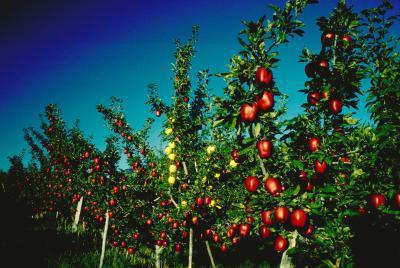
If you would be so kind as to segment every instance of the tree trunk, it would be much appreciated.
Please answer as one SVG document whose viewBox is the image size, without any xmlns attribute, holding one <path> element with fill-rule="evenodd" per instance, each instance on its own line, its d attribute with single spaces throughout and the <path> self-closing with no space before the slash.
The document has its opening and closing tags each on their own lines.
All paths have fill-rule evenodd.
<svg viewBox="0 0 400 268">
<path fill-rule="evenodd" d="M 106 240 L 108 228 L 109 222 L 108 210 L 107 209 L 105 216 L 105 224 L 103 234 L 102 244 L 101 255 L 100 261 L 99 268 L 102 268 L 103 266 L 105 252 Z"/>
</svg>

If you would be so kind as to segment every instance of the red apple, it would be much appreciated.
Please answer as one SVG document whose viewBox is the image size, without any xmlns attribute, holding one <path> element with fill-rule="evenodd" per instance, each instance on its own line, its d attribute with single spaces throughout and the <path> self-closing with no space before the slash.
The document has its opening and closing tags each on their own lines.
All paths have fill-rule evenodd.
<svg viewBox="0 0 400 268">
<path fill-rule="evenodd" d="M 326 46 L 330 46 L 332 45 L 335 38 L 335 35 L 333 33 L 327 32 L 329 33 L 324 33 L 321 38 L 321 42 Z"/>
<path fill-rule="evenodd" d="M 270 210 L 266 210 L 268 211 L 263 210 L 261 214 L 262 221 L 268 226 L 272 225 L 272 221 L 271 217 L 272 211 Z"/>
<path fill-rule="evenodd" d="M 287 245 L 287 239 L 281 236 L 278 236 L 275 241 L 275 243 L 274 247 L 275 251 L 280 252 L 281 252 L 286 249 Z"/>
<path fill-rule="evenodd" d="M 265 189 L 272 195 L 275 195 L 282 191 L 282 187 L 278 179 L 271 177 L 266 180 L 264 184 Z"/>
<path fill-rule="evenodd" d="M 337 99 L 333 99 L 329 101 L 329 105 L 330 109 L 333 113 L 340 113 L 342 111 L 342 107 L 343 105 L 341 100 Z"/>
<path fill-rule="evenodd" d="M 261 238 L 265 239 L 269 237 L 270 233 L 270 231 L 266 225 L 262 225 L 259 230 L 259 235 L 260 233 Z"/>
<path fill-rule="evenodd" d="M 343 43 L 347 46 L 351 44 L 353 40 L 352 39 L 350 35 L 346 35 L 342 37 L 342 39 Z"/>
<path fill-rule="evenodd" d="M 241 108 L 241 112 L 240 110 L 242 120 L 245 122 L 254 122 L 255 119 L 257 114 L 258 108 L 257 103 L 252 103 L 251 105 L 247 103 L 244 103 Z"/>
<path fill-rule="evenodd" d="M 115 206 L 117 202 L 116 201 L 115 199 L 111 199 L 110 201 L 109 199 L 109 205 L 111 206 Z"/>
<path fill-rule="evenodd" d="M 263 111 L 267 111 L 271 109 L 274 105 L 274 96 L 271 92 L 267 91 L 264 91 L 261 96 L 262 97 L 257 97 L 257 105 L 259 109 Z"/>
<path fill-rule="evenodd" d="M 395 201 L 396 204 L 399 209 L 400 207 L 400 193 L 396 193 L 394 197 Z"/>
<path fill-rule="evenodd" d="M 276 221 L 280 223 L 284 223 L 289 219 L 290 213 L 287 207 L 283 206 L 281 206 L 276 208 L 274 213 L 275 219 Z"/>
<path fill-rule="evenodd" d="M 379 206 L 384 206 L 386 202 L 386 201 L 385 197 L 381 194 L 372 194 L 370 200 L 372 205 L 376 208 L 381 207 Z"/>
<path fill-rule="evenodd" d="M 315 166 L 314 168 L 316 172 L 321 174 L 325 172 L 328 167 L 328 166 L 325 160 L 323 160 L 321 164 L 321 162 L 318 161 L 320 160 L 315 160 Z"/>
<path fill-rule="evenodd" d="M 268 158 L 271 156 L 272 145 L 271 141 L 264 139 L 262 139 L 257 142 L 257 147 L 259 156 L 263 159 Z"/>
<path fill-rule="evenodd" d="M 311 138 L 308 142 L 309 149 L 313 152 L 317 151 L 318 149 L 319 144 L 320 146 L 320 140 L 318 138 L 312 137 L 314 138 Z"/>
<path fill-rule="evenodd" d="M 309 235 L 313 234 L 314 230 L 314 226 L 312 224 L 308 224 L 310 225 L 308 226 L 306 231 L 305 234 L 307 236 L 311 236 Z"/>
<path fill-rule="evenodd" d="M 203 198 L 202 197 L 198 197 L 197 196 L 196 201 L 197 206 L 202 206 L 203 204 Z"/>
<path fill-rule="evenodd" d="M 319 60 L 318 66 L 323 69 L 325 69 L 329 68 L 329 62 L 326 60 L 321 60 L 320 62 Z"/>
<path fill-rule="evenodd" d="M 271 70 L 268 69 L 262 66 L 258 68 L 256 72 L 256 81 L 265 85 L 269 85 L 272 80 L 273 76 Z"/>
<path fill-rule="evenodd" d="M 239 227 L 239 232 L 240 236 L 245 237 L 249 235 L 250 231 L 250 225 L 246 223 L 242 224 L 240 224 Z"/>
<path fill-rule="evenodd" d="M 250 192 L 255 192 L 257 189 L 259 185 L 259 181 L 256 177 L 252 176 L 248 176 L 245 181 L 245 185 L 246 189 Z"/>
<path fill-rule="evenodd" d="M 320 98 L 319 93 L 317 92 L 310 92 L 308 95 L 307 99 L 309 104 L 312 105 L 316 105 L 318 102 Z"/>
<path fill-rule="evenodd" d="M 301 209 L 297 209 L 293 211 L 291 215 L 291 223 L 294 228 L 304 228 L 307 220 L 307 215 L 305 211 Z"/>
</svg>

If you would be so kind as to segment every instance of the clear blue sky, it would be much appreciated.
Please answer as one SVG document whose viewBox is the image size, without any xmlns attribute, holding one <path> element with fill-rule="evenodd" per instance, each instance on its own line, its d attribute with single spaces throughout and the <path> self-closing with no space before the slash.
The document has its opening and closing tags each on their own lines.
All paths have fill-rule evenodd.
<svg viewBox="0 0 400 268">
<path fill-rule="evenodd" d="M 200 36 L 193 71 L 208 68 L 214 73 L 226 71 L 229 58 L 238 51 L 237 33 L 242 29 L 241 20 L 254 20 L 265 14 L 270 14 L 267 3 L 282 5 L 284 0 L 246 0 L 161 1 L 129 0 L 101 1 L 38 1 L 34 4 L 17 0 L 7 6 L 0 6 L 0 74 L 0 169 L 8 168 L 7 156 L 20 153 L 27 146 L 23 138 L 23 127 L 39 126 L 38 114 L 43 112 L 44 106 L 49 103 L 58 103 L 68 124 L 79 118 L 83 130 L 100 148 L 104 148 L 104 137 L 110 133 L 94 106 L 99 103 L 106 103 L 111 95 L 123 99 L 129 121 L 133 127 L 140 128 L 149 112 L 144 103 L 147 98 L 147 83 L 159 83 L 162 96 L 169 98 L 172 92 L 171 69 L 174 48 L 173 39 L 177 37 L 185 39 L 189 36 L 192 24 L 200 25 Z M 305 80 L 304 64 L 298 62 L 298 55 L 305 46 L 316 52 L 320 47 L 320 34 L 315 24 L 315 18 L 327 14 L 336 5 L 336 1 L 321 0 L 320 4 L 309 7 L 301 18 L 306 24 L 304 38 L 295 40 L 282 47 L 279 68 L 273 71 L 278 86 L 289 95 L 288 118 L 302 111 L 300 106 L 306 98 L 297 91 L 302 88 Z M 347 1 L 358 10 L 377 5 L 379 1 L 369 0 L 357 1 Z M 155 146 L 159 146 L 158 132 L 162 120 L 157 120 L 151 138 Z M 215 93 L 221 92 L 224 84 L 213 77 L 210 84 Z M 362 103 L 359 115 L 364 121 L 368 118 Z M 395 8 L 399 10 L 399 0 L 394 0 Z"/>
</svg>

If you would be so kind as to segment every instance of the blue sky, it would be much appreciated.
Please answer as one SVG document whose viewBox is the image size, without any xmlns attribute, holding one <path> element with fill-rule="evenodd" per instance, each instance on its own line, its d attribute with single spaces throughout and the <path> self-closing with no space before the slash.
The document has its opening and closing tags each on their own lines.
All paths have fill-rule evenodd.
<svg viewBox="0 0 400 268">
<path fill-rule="evenodd" d="M 283 0 L 260 0 L 246 1 L 242 0 L 200 1 L 160 1 L 116 0 L 111 1 L 39 1 L 35 4 L 22 1 L 4 9 L 0 17 L 0 28 L 4 29 L 0 37 L 0 169 L 8 168 L 7 156 L 20 153 L 27 146 L 23 138 L 23 128 L 30 126 L 39 127 L 39 116 L 47 103 L 58 103 L 68 124 L 72 124 L 75 119 L 79 119 L 83 130 L 100 148 L 104 148 L 104 137 L 110 133 L 94 106 L 100 103 L 106 103 L 112 95 L 123 99 L 128 119 L 133 127 L 140 128 L 148 114 L 148 109 L 144 104 L 147 98 L 147 84 L 152 83 L 158 84 L 164 99 L 172 95 L 171 65 L 173 61 L 174 37 L 185 39 L 190 35 L 191 25 L 200 25 L 200 36 L 196 56 L 193 63 L 193 70 L 210 69 L 211 73 L 225 72 L 231 56 L 238 51 L 237 33 L 242 29 L 241 20 L 254 20 L 265 14 L 270 14 L 267 2 L 282 6 Z M 315 24 L 315 18 L 327 14 L 336 5 L 336 1 L 322 0 L 320 4 L 310 6 L 301 17 L 306 24 L 304 37 L 293 41 L 282 47 L 279 66 L 274 72 L 277 84 L 289 97 L 287 117 L 291 117 L 302 111 L 300 106 L 306 99 L 298 90 L 302 88 L 305 80 L 304 64 L 298 62 L 298 55 L 305 46 L 315 52 L 320 50 L 320 34 Z M 347 1 L 357 10 L 377 5 L 379 1 L 368 0 L 360 1 Z M 162 123 L 158 119 L 151 134 L 151 139 L 156 148 L 160 145 L 158 134 Z M 223 82 L 212 77 L 210 87 L 217 94 L 224 86 Z M 358 116 L 364 120 L 369 118 L 361 104 Z M 397 12 L 400 5 L 398 1 L 394 1 Z"/>
</svg>

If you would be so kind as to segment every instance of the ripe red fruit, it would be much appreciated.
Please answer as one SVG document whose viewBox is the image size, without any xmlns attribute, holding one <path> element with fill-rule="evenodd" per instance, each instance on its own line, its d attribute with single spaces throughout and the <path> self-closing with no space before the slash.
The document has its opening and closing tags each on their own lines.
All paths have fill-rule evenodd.
<svg viewBox="0 0 400 268">
<path fill-rule="evenodd" d="M 239 153 L 237 149 L 232 149 L 231 154 L 232 159 L 236 161 L 239 161 L 240 158 Z"/>
<path fill-rule="evenodd" d="M 152 224 L 152 220 L 151 219 L 147 219 L 146 222 L 147 225 L 151 225 Z"/>
<path fill-rule="evenodd" d="M 287 207 L 283 206 L 281 206 L 276 208 L 274 213 L 275 219 L 276 221 L 280 223 L 284 223 L 289 219 L 290 213 Z"/>
<path fill-rule="evenodd" d="M 271 92 L 267 91 L 264 91 L 261 96 L 262 97 L 257 97 L 257 105 L 260 110 L 265 111 L 270 110 L 274 105 L 274 96 Z"/>
<path fill-rule="evenodd" d="M 214 235 L 213 238 L 214 242 L 217 243 L 220 241 L 220 237 L 218 235 Z"/>
<path fill-rule="evenodd" d="M 198 225 L 198 218 L 199 217 L 195 216 L 193 217 L 192 218 L 192 222 L 194 225 Z"/>
<path fill-rule="evenodd" d="M 308 224 L 310 225 L 308 226 L 306 231 L 305 234 L 307 236 L 311 236 L 309 235 L 313 234 L 314 230 L 314 226 L 312 224 Z"/>
<path fill-rule="evenodd" d="M 235 229 L 231 227 L 231 228 L 228 229 L 227 234 L 228 237 L 233 237 L 235 233 Z"/>
<path fill-rule="evenodd" d="M 328 166 L 325 160 L 323 160 L 321 164 L 321 162 L 318 161 L 320 160 L 315 160 L 314 165 L 315 163 L 315 167 L 314 168 L 317 173 L 321 173 L 321 174 L 325 172 L 328 167 Z"/>
<path fill-rule="evenodd" d="M 251 105 L 247 103 L 244 103 L 241 108 L 241 119 L 245 122 L 253 122 L 255 119 L 257 114 L 258 108 L 256 103 L 252 103 Z"/>
<path fill-rule="evenodd" d="M 310 92 L 308 95 L 307 99 L 309 104 L 312 105 L 316 105 L 318 102 L 320 98 L 319 93 L 317 92 Z"/>
<path fill-rule="evenodd" d="M 261 218 L 264 223 L 268 226 L 272 225 L 272 221 L 271 216 L 272 212 L 271 210 L 265 211 L 263 210 L 261 214 Z"/>
<path fill-rule="evenodd" d="M 108 217 L 111 218 L 113 218 L 114 214 L 112 211 L 109 211 L 108 213 Z"/>
<path fill-rule="evenodd" d="M 245 237 L 249 235 L 250 233 L 250 225 L 246 223 L 242 224 L 240 224 L 239 227 L 239 232 L 240 236 Z"/>
<path fill-rule="evenodd" d="M 224 243 L 223 246 L 222 244 L 220 248 L 223 253 L 225 253 L 227 251 L 227 247 Z"/>
<path fill-rule="evenodd" d="M 395 201 L 396 204 L 399 209 L 400 207 L 400 193 L 396 193 L 394 197 Z"/>
<path fill-rule="evenodd" d="M 262 225 L 259 230 L 259 233 L 261 237 L 262 238 L 264 239 L 269 237 L 270 233 L 270 231 L 266 225 Z"/>
<path fill-rule="evenodd" d="M 207 196 L 205 197 L 204 198 L 204 203 L 205 205 L 209 205 L 211 202 L 211 198 Z"/>
<path fill-rule="evenodd" d="M 308 143 L 309 149 L 313 152 L 317 151 L 318 149 L 319 144 L 320 146 L 320 140 L 317 138 L 314 137 L 310 139 Z"/>
<path fill-rule="evenodd" d="M 115 199 L 111 199 L 110 201 L 109 199 L 109 205 L 111 206 L 115 206 L 117 202 L 116 201 Z"/>
<path fill-rule="evenodd" d="M 256 72 L 256 80 L 260 83 L 265 84 L 263 85 L 268 85 L 272 80 L 273 76 L 271 70 L 268 69 L 262 66 L 258 68 Z"/>
<path fill-rule="evenodd" d="M 332 33 L 331 33 L 327 32 L 329 33 L 324 33 L 321 38 L 321 42 L 326 46 L 331 46 L 333 43 L 333 41 L 335 37 L 336 36 Z"/>
<path fill-rule="evenodd" d="M 340 113 L 342 111 L 342 107 L 343 105 L 341 100 L 337 99 L 333 99 L 329 101 L 329 105 L 330 109 L 333 113 Z"/>
<path fill-rule="evenodd" d="M 299 173 L 299 178 L 302 180 L 306 180 L 307 179 L 307 175 L 305 171 L 303 170 L 302 169 Z"/>
<path fill-rule="evenodd" d="M 381 207 L 379 206 L 384 206 L 386 202 L 386 201 L 385 197 L 381 194 L 372 194 L 370 200 L 372 205 L 376 208 Z"/>
<path fill-rule="evenodd" d="M 156 113 L 157 118 L 158 117 L 161 115 L 161 111 L 160 110 L 156 110 L 155 115 Z"/>
<path fill-rule="evenodd" d="M 257 147 L 259 156 L 263 159 L 268 158 L 271 156 L 272 145 L 271 141 L 264 139 L 262 139 L 257 142 Z"/>
<path fill-rule="evenodd" d="M 305 211 L 301 209 L 297 209 L 293 211 L 291 215 L 291 223 L 294 228 L 304 228 L 307 220 L 307 215 Z"/>
<path fill-rule="evenodd" d="M 350 35 L 346 35 L 342 37 L 342 39 L 343 43 L 347 46 L 351 44 L 353 40 L 352 39 Z"/>
<path fill-rule="evenodd" d="M 121 247 L 124 248 L 126 247 L 126 242 L 124 241 L 121 242 Z"/>
<path fill-rule="evenodd" d="M 245 185 L 246 189 L 250 192 L 255 192 L 257 189 L 259 185 L 259 181 L 256 177 L 252 176 L 248 176 L 245 181 Z"/>
<path fill-rule="evenodd" d="M 271 177 L 266 180 L 264 184 L 265 189 L 272 195 L 277 195 L 280 191 L 281 193 L 282 187 L 278 179 L 274 178 Z"/>
<path fill-rule="evenodd" d="M 135 252 L 134 248 L 130 247 L 129 247 L 127 251 L 129 255 L 131 255 Z"/>
<path fill-rule="evenodd" d="M 203 204 L 203 198 L 202 197 L 198 197 L 197 196 L 196 201 L 197 206 L 202 206 Z"/>
<path fill-rule="evenodd" d="M 310 192 L 311 190 L 312 192 L 313 187 L 313 183 L 312 185 L 311 181 L 308 181 L 307 183 L 306 190 Z"/>
<path fill-rule="evenodd" d="M 140 236 L 138 233 L 134 233 L 133 236 L 133 237 L 135 240 L 139 239 L 139 235 Z"/>
<path fill-rule="evenodd" d="M 118 186 L 114 186 L 112 191 L 115 195 L 116 194 L 119 192 L 119 187 Z"/>
<path fill-rule="evenodd" d="M 278 236 L 275 241 L 275 243 L 274 247 L 275 251 L 280 252 L 281 252 L 286 249 L 287 245 L 287 239 L 281 236 Z"/>
<path fill-rule="evenodd" d="M 84 154 L 84 158 L 89 158 L 90 154 L 87 150 Z"/>
<path fill-rule="evenodd" d="M 329 64 L 327 60 L 321 60 L 320 62 L 319 60 L 318 66 L 323 69 L 325 69 L 329 68 Z"/>
<path fill-rule="evenodd" d="M 153 171 L 152 169 L 151 174 L 152 177 L 156 177 L 157 175 L 157 173 L 154 169 Z"/>
<path fill-rule="evenodd" d="M 176 243 L 178 244 L 175 244 L 175 252 L 179 253 L 180 251 L 181 253 L 182 245 L 180 243 Z"/>
</svg>

